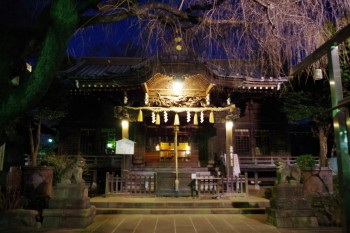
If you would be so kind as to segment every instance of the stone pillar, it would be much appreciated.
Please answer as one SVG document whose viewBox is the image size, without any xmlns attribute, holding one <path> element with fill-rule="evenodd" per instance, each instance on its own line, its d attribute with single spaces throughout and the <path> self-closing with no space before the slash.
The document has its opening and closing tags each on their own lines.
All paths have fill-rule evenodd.
<svg viewBox="0 0 350 233">
<path fill-rule="evenodd" d="M 286 228 L 311 228 L 318 227 L 318 222 L 314 211 L 311 206 L 311 202 L 304 197 L 303 186 L 302 184 L 297 184 L 293 185 L 289 184 L 279 184 L 274 186 L 272 192 L 272 196 L 270 200 L 270 208 L 267 208 L 267 222 L 277 227 Z"/>
</svg>

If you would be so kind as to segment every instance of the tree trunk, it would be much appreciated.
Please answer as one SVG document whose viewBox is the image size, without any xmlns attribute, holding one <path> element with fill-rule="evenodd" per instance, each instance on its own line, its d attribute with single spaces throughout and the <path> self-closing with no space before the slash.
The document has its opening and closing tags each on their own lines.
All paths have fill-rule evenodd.
<svg viewBox="0 0 350 233">
<path fill-rule="evenodd" d="M 35 68 L 29 78 L 25 85 L 21 85 L 9 94 L 2 98 L 0 102 L 1 109 L 0 114 L 0 130 L 12 118 L 20 114 L 25 110 L 32 106 L 32 104 L 39 100 L 43 97 L 51 84 L 60 65 L 64 57 L 69 40 L 77 27 L 78 21 L 78 10 L 76 6 L 76 2 L 72 0 L 55 0 L 52 5 L 50 14 L 50 26 L 47 30 L 42 49 Z"/>
<path fill-rule="evenodd" d="M 40 118 L 36 126 L 37 128 L 35 132 L 35 140 L 34 138 L 32 124 L 30 121 L 28 126 L 29 132 L 29 136 L 31 153 L 31 157 L 32 161 L 31 162 L 31 166 L 37 166 L 37 162 L 38 152 L 40 145 L 41 126 L 41 122 Z"/>
<path fill-rule="evenodd" d="M 320 167 L 326 167 L 327 165 L 327 149 L 328 151 L 327 139 L 328 139 L 326 131 L 324 127 L 320 126 L 318 127 L 319 133 L 319 142 L 320 150 L 319 154 L 320 162 Z"/>
</svg>

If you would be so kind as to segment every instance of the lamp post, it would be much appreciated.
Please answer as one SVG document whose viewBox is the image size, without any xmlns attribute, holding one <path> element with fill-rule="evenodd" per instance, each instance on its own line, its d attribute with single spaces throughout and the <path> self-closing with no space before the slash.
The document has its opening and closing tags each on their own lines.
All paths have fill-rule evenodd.
<svg viewBox="0 0 350 233">
<path fill-rule="evenodd" d="M 179 187 L 178 170 L 178 150 L 177 143 L 178 139 L 177 141 L 179 127 L 178 125 L 174 125 L 174 134 L 175 132 L 174 139 L 174 144 L 175 160 L 175 191 L 177 192 L 179 191 Z"/>
<path fill-rule="evenodd" d="M 174 124 L 174 142 L 175 162 L 175 183 L 174 181 L 175 189 L 176 194 L 179 190 L 178 168 L 178 155 L 177 140 L 179 127 L 180 123 L 178 113 L 175 113 Z M 182 93 L 183 85 L 183 79 L 178 77 L 173 79 L 172 88 L 173 94 L 178 96 L 179 95 Z"/>
<path fill-rule="evenodd" d="M 128 139 L 129 137 L 129 121 L 127 119 L 123 119 L 121 123 L 122 127 L 122 138 L 124 138 Z"/>
<path fill-rule="evenodd" d="M 179 191 L 179 187 L 178 170 L 178 146 L 177 148 L 178 140 L 178 135 L 179 127 L 180 123 L 178 114 L 176 112 L 174 122 L 174 143 L 175 161 L 175 192 L 177 192 Z"/>
<path fill-rule="evenodd" d="M 233 147 L 232 145 L 233 123 L 232 119 L 230 117 L 226 117 L 226 157 L 226 171 L 227 185 L 227 189 L 230 193 L 231 192 L 233 191 L 233 187 L 229 185 L 230 180 L 232 171 L 231 166 L 231 158 L 230 154 L 232 153 L 231 151 Z"/>
<path fill-rule="evenodd" d="M 122 138 L 128 139 L 129 137 L 129 123 L 128 119 L 123 119 L 121 123 L 122 127 Z M 125 154 L 121 156 L 124 158 L 122 159 L 123 161 L 121 172 L 122 177 L 125 177 L 127 172 L 129 171 L 129 157 L 127 157 L 127 159 Z"/>
</svg>

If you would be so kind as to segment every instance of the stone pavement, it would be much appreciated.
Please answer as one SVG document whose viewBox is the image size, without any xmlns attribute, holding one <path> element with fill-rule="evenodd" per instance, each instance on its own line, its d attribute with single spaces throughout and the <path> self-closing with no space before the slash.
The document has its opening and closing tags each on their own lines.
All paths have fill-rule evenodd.
<svg viewBox="0 0 350 233">
<path fill-rule="evenodd" d="M 323 227 L 302 229 L 292 228 L 288 229 L 284 228 L 277 228 L 271 225 L 266 222 L 267 216 L 264 214 L 98 214 L 94 219 L 93 223 L 84 229 L 65 229 L 31 228 L 16 227 L 8 228 L 0 227 L 0 233 L 341 233 L 342 229 L 338 227 Z M 90 199 L 92 203 L 103 202 L 111 203 L 117 200 L 119 202 L 133 202 L 137 203 L 148 202 L 180 202 L 192 202 L 194 198 L 180 198 L 138 197 L 106 197 L 99 196 Z M 250 195 L 249 197 L 235 197 L 231 199 L 237 202 L 247 202 L 264 204 L 264 202 L 269 202 L 267 199 Z M 212 202 L 212 200 L 196 199 L 200 202 Z M 222 199 L 219 202 L 231 201 L 228 199 Z"/>
<path fill-rule="evenodd" d="M 84 229 L 48 229 L 40 228 L 36 229 L 30 228 L 10 228 L 5 229 L 0 227 L 0 233 L 34 233 L 38 232 L 43 233 L 126 233 L 338 233 L 342 232 L 341 228 L 331 227 L 325 227 L 302 229 L 295 229 L 277 228 L 266 223 L 266 215 L 260 214 L 249 215 L 231 214 L 192 214 L 170 215 L 145 215 L 137 214 L 133 215 L 127 214 L 119 215 L 97 215 L 92 224 Z"/>
</svg>

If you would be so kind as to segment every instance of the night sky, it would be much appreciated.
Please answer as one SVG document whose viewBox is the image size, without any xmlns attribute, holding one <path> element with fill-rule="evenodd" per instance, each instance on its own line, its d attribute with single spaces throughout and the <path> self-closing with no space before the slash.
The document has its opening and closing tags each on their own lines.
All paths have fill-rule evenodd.
<svg viewBox="0 0 350 233">
<path fill-rule="evenodd" d="M 135 19 L 127 19 L 122 21 L 115 24 L 107 25 L 99 25 L 78 30 L 73 36 L 69 45 L 67 51 L 69 55 L 75 58 L 83 56 L 108 57 L 121 56 L 136 56 L 140 55 L 140 51 L 138 48 L 140 44 L 140 33 L 137 26 L 130 26 Z"/>
<path fill-rule="evenodd" d="M 74 58 L 77 58 L 81 56 L 133 56 L 140 54 L 139 47 L 140 39 L 138 27 L 135 17 L 113 24 L 96 26 L 79 29 L 73 36 L 67 50 L 67 55 Z M 31 31 L 31 27 L 35 24 L 38 15 L 51 0 L 33 0 L 29 1 L 23 0 L 7 0 L 1 2 L 0 13 L 0 20 L 4 34 L 8 31 L 14 30 L 26 37 L 35 36 Z M 97 12 L 91 11 L 86 14 L 92 14 Z"/>
</svg>

